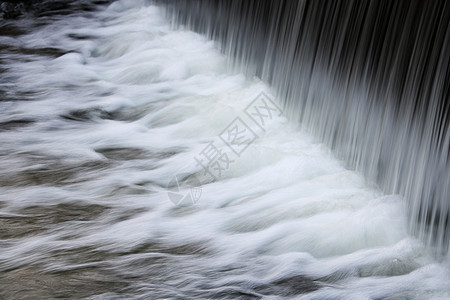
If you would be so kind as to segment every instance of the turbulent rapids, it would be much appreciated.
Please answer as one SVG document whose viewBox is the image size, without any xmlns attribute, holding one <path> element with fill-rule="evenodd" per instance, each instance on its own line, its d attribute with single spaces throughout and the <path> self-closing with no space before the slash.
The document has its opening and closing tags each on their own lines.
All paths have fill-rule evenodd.
<svg viewBox="0 0 450 300">
<path fill-rule="evenodd" d="M 278 1 L 196 0 L 40 1 L 2 1 L 0 28 L 0 299 L 388 299 L 446 299 L 450 298 L 448 254 L 448 203 L 449 173 L 447 159 L 450 136 L 448 122 L 450 7 L 446 1 Z"/>
<path fill-rule="evenodd" d="M 450 72 L 450 5 L 448 1 L 305 1 L 279 1 L 265 0 L 233 1 L 172 0 L 170 10 L 174 20 L 218 40 L 224 52 L 235 59 L 236 65 L 250 74 L 259 76 L 274 87 L 280 96 L 288 117 L 297 121 L 332 148 L 350 167 L 362 171 L 368 179 L 379 184 L 386 193 L 400 193 L 409 200 L 412 229 L 440 249 L 447 252 L 450 233 L 448 215 L 450 211 L 449 200 L 450 172 L 448 161 L 450 134 L 448 127 Z"/>
</svg>

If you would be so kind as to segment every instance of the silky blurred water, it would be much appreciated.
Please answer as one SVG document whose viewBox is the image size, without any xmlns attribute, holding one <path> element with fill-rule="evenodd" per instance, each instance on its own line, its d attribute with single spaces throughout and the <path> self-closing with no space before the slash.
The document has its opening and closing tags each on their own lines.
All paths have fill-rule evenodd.
<svg viewBox="0 0 450 300">
<path fill-rule="evenodd" d="M 278 100 L 269 87 L 257 80 L 229 70 L 228 61 L 210 40 L 190 31 L 173 28 L 165 18 L 162 9 L 142 1 L 118 1 L 97 11 L 73 13 L 69 15 L 3 21 L 1 38 L 0 109 L 0 297 L 6 299 L 90 298 L 95 299 L 383 299 L 446 299 L 450 296 L 448 267 L 429 256 L 421 242 L 408 235 L 404 199 L 395 195 L 384 195 L 375 187 L 368 185 L 360 174 L 349 170 L 323 145 L 288 122 L 277 110 Z M 229 160 L 227 166 L 213 176 L 207 176 L 198 161 L 212 144 Z M 179 181 L 197 178 L 200 195 L 193 202 L 174 204 L 169 192 L 185 195 L 191 190 L 188 184 L 174 190 L 173 177 L 184 174 Z M 223 138 L 235 124 L 244 125 L 251 139 L 237 151 Z M 273 113 L 262 126 L 247 113 L 262 96 L 272 105 Z"/>
</svg>

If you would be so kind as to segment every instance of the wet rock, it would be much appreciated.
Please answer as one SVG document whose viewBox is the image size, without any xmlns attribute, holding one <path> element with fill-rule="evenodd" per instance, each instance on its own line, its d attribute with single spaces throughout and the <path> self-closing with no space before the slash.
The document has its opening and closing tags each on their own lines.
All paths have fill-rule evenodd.
<svg viewBox="0 0 450 300">
<path fill-rule="evenodd" d="M 13 19 L 18 17 L 24 13 L 25 9 L 25 5 L 23 2 L 15 1 L 2 2 L 0 4 L 0 12 L 1 12 L 4 19 Z"/>
<path fill-rule="evenodd" d="M 110 3 L 110 0 L 97 1 L 77 0 L 66 1 L 58 0 L 30 0 L 26 1 L 16 0 L 10 0 L 6 1 L 0 1 L 0 13 L 4 19 L 13 19 L 19 17 L 27 12 L 31 12 L 32 15 L 39 17 L 44 17 L 56 15 L 67 15 L 77 11 L 95 11 L 98 5 L 102 5 Z"/>
</svg>

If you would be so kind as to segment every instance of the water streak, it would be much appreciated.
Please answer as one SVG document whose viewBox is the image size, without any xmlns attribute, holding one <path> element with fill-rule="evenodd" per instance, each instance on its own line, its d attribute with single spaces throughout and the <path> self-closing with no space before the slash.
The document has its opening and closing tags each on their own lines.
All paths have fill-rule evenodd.
<svg viewBox="0 0 450 300">
<path fill-rule="evenodd" d="M 449 199 L 450 173 L 448 158 L 450 142 L 449 120 L 450 52 L 450 3 L 446 1 L 269 1 L 204 1 L 200 0 L 176 1 L 167 4 L 169 15 L 175 24 L 183 24 L 218 41 L 224 53 L 234 58 L 235 67 L 263 79 L 275 89 L 282 100 L 287 115 L 333 149 L 350 167 L 363 172 L 368 180 L 377 184 L 388 194 L 399 193 L 408 198 L 411 230 L 436 248 L 437 252 L 445 255 L 448 250 L 450 231 L 449 217 L 450 203 Z"/>
</svg>

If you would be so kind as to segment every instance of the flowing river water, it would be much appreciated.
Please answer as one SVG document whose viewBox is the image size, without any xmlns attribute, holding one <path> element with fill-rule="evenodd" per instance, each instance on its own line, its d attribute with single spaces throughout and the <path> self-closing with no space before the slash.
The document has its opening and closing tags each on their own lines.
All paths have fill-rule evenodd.
<svg viewBox="0 0 450 300">
<path fill-rule="evenodd" d="M 231 69 L 229 61 L 218 49 L 215 43 L 196 33 L 172 26 L 161 8 L 142 1 L 117 1 L 93 10 L 77 11 L 63 16 L 56 14 L 2 21 L 0 91 L 0 299 L 42 299 L 63 298 L 118 299 L 448 299 L 450 294 L 448 266 L 429 255 L 423 243 L 408 233 L 407 211 L 402 196 L 384 194 L 375 186 L 369 185 L 361 174 L 347 169 L 328 148 L 287 120 L 278 105 L 280 100 L 271 89 L 257 78 L 249 78 Z M 205 175 L 204 164 L 214 153 L 217 165 Z M 237 144 L 230 142 L 231 137 L 238 138 L 238 134 L 244 134 Z"/>
</svg>

